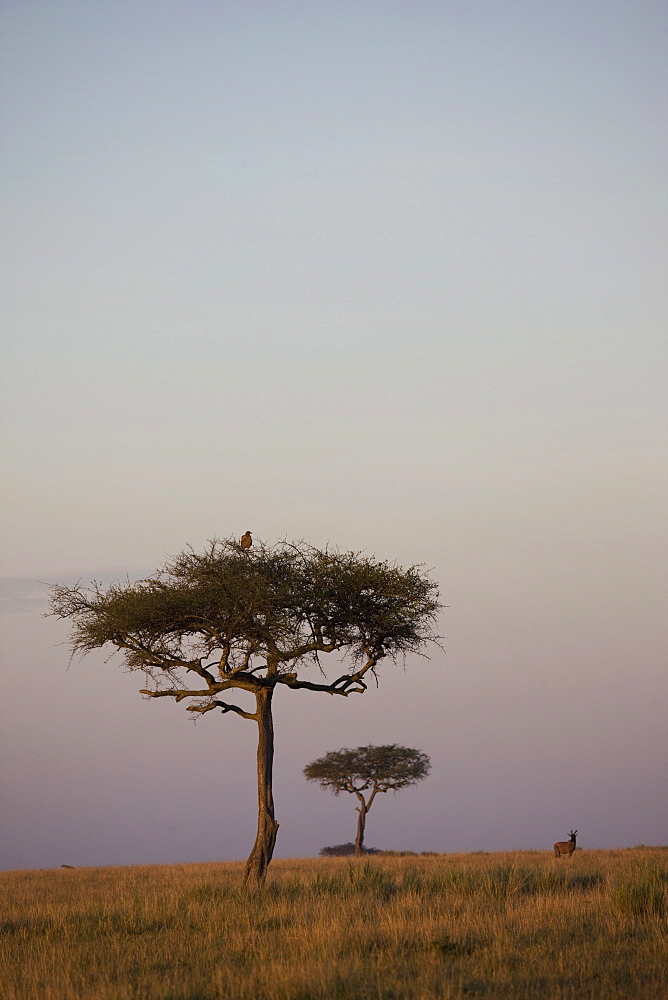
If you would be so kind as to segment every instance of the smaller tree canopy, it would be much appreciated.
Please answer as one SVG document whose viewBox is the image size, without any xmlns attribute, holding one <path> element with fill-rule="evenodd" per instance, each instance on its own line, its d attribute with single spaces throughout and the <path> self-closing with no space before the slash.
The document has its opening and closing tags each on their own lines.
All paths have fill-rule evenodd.
<svg viewBox="0 0 668 1000">
<path fill-rule="evenodd" d="M 422 780 L 428 775 L 431 765 L 429 756 L 417 749 L 392 744 L 380 746 L 370 745 L 330 752 L 307 765 L 303 772 L 307 780 L 316 782 L 338 795 L 344 791 L 356 795 L 359 803 L 357 810 L 359 814 L 355 853 L 362 854 L 366 815 L 370 809 L 376 795 L 380 792 L 396 791 Z"/>
<path fill-rule="evenodd" d="M 307 780 L 317 782 L 337 795 L 344 791 L 349 793 L 362 792 L 369 789 L 379 792 L 396 791 L 425 778 L 429 772 L 431 763 L 428 755 L 416 749 L 393 744 L 380 746 L 370 745 L 330 752 L 304 767 L 304 774 Z"/>
</svg>

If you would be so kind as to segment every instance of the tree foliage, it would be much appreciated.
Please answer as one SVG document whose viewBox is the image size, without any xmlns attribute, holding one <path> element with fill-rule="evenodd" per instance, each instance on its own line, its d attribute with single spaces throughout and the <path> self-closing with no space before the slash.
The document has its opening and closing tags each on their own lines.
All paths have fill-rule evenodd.
<svg viewBox="0 0 668 1000">
<path fill-rule="evenodd" d="M 304 774 L 307 780 L 316 782 L 338 795 L 343 791 L 351 793 L 373 789 L 379 792 L 396 791 L 425 778 L 429 772 L 431 765 L 428 755 L 418 750 L 394 744 L 379 746 L 370 745 L 330 752 L 304 767 Z"/>
<path fill-rule="evenodd" d="M 416 566 L 408 570 L 358 554 L 321 550 L 305 544 L 256 545 L 250 553 L 242 552 L 236 542 L 214 540 L 202 554 L 189 550 L 173 559 L 155 575 L 140 581 L 113 584 L 105 590 L 95 583 L 91 588 L 56 586 L 52 591 L 52 613 L 72 621 L 72 651 L 85 653 L 108 644 L 122 652 L 126 667 L 145 671 L 168 695 L 181 672 L 204 681 L 204 689 L 183 688 L 182 697 L 207 697 L 271 674 L 273 683 L 345 694 L 365 689 L 364 676 L 380 659 L 418 651 L 435 638 L 434 627 L 439 606 L 436 585 Z M 347 654 L 350 664 L 332 683 L 296 679 L 294 667 L 321 666 L 321 653 Z"/>
<path fill-rule="evenodd" d="M 201 554 L 188 548 L 147 579 L 117 583 L 107 587 L 55 586 L 51 594 L 52 614 L 70 621 L 72 653 L 85 653 L 107 646 L 119 652 L 126 668 L 143 672 L 146 678 L 145 696 L 187 701 L 187 711 L 203 714 L 217 709 L 256 721 L 264 747 L 262 768 L 258 749 L 258 773 L 262 809 L 275 838 L 271 784 L 273 745 L 271 699 L 276 689 L 308 690 L 344 696 L 365 691 L 381 660 L 422 652 L 428 642 L 438 641 L 435 628 L 439 606 L 437 586 L 419 566 L 407 569 L 357 553 L 317 548 L 306 543 L 254 544 L 252 549 L 243 549 L 235 539 L 212 540 Z M 257 699 L 254 711 L 223 699 L 232 691 L 247 691 Z M 274 848 L 265 830 L 264 860 L 248 872 L 260 881 Z M 328 679 L 324 666 L 326 657 L 334 660 L 334 678 Z"/>
</svg>

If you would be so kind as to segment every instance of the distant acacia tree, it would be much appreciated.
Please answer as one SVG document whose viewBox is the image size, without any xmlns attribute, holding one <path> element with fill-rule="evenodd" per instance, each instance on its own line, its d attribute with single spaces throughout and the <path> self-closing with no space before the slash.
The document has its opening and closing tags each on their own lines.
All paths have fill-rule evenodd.
<svg viewBox="0 0 668 1000">
<path fill-rule="evenodd" d="M 105 646 L 116 647 L 128 669 L 143 672 L 150 685 L 140 692 L 150 697 L 189 701 L 187 711 L 203 714 L 216 709 L 254 721 L 258 728 L 257 772 L 258 818 L 256 841 L 246 864 L 245 882 L 262 883 L 274 851 L 278 825 L 275 819 L 272 783 L 274 744 L 272 700 L 277 688 L 345 696 L 366 691 L 369 676 L 376 677 L 380 661 L 422 651 L 427 643 L 439 640 L 434 629 L 439 608 L 437 585 L 417 566 L 407 569 L 352 552 L 320 550 L 304 542 L 268 546 L 260 542 L 245 550 L 235 539 L 212 540 L 202 554 L 187 549 L 146 580 L 113 584 L 107 588 L 57 585 L 51 589 L 51 614 L 70 621 L 72 652 L 84 654 Z M 220 696 L 231 690 L 247 692 L 255 699 L 254 711 L 222 700 Z M 322 655 L 330 653 L 335 661 L 333 680 L 328 680 L 322 667 Z"/>
<path fill-rule="evenodd" d="M 317 783 L 338 795 L 342 792 L 354 793 L 358 800 L 358 822 L 354 853 L 359 856 L 364 852 L 364 837 L 366 817 L 378 792 L 396 791 L 422 780 L 427 776 L 431 766 L 430 757 L 419 750 L 394 744 L 379 746 L 370 745 L 330 752 L 303 768 L 306 779 Z M 366 798 L 364 792 L 370 792 Z"/>
</svg>

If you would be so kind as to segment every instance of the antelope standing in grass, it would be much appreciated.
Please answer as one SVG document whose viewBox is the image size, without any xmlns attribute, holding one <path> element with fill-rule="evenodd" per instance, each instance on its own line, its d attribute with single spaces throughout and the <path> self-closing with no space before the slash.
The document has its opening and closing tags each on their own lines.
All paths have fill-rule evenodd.
<svg viewBox="0 0 668 1000">
<path fill-rule="evenodd" d="M 563 842 L 558 842 L 554 844 L 554 853 L 557 858 L 559 858 L 563 855 L 573 856 L 572 855 L 576 848 L 576 836 L 578 831 L 570 831 L 570 840 Z"/>
</svg>

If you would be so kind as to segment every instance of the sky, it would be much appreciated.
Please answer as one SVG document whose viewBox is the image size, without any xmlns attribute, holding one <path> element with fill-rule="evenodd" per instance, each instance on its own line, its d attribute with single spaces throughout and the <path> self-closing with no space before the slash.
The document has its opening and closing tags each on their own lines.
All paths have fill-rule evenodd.
<svg viewBox="0 0 668 1000">
<path fill-rule="evenodd" d="M 666 350 L 668 12 L 662 2 L 617 0 L 440 0 L 218 0 L 6 0 L 0 11 L 2 162 L 2 632 L 2 869 L 228 860 L 246 857 L 255 835 L 255 730 L 248 720 L 210 713 L 194 724 L 182 706 L 140 697 L 143 678 L 126 673 L 103 652 L 69 662 L 66 624 L 45 616 L 49 583 L 144 577 L 181 549 L 250 530 L 267 543 L 296 538 L 427 568 L 442 590 L 444 651 L 381 668 L 378 688 L 348 699 L 284 690 L 275 698 L 277 857 L 306 856 L 355 837 L 354 803 L 303 781 L 303 765 L 329 750 L 372 743 L 402 743 L 430 754 L 432 774 L 417 787 L 377 799 L 367 821 L 366 844 L 386 849 L 441 852 L 546 849 L 577 827 L 584 849 L 668 843 L 667 633 L 665 628 L 667 455 Z"/>
</svg>

